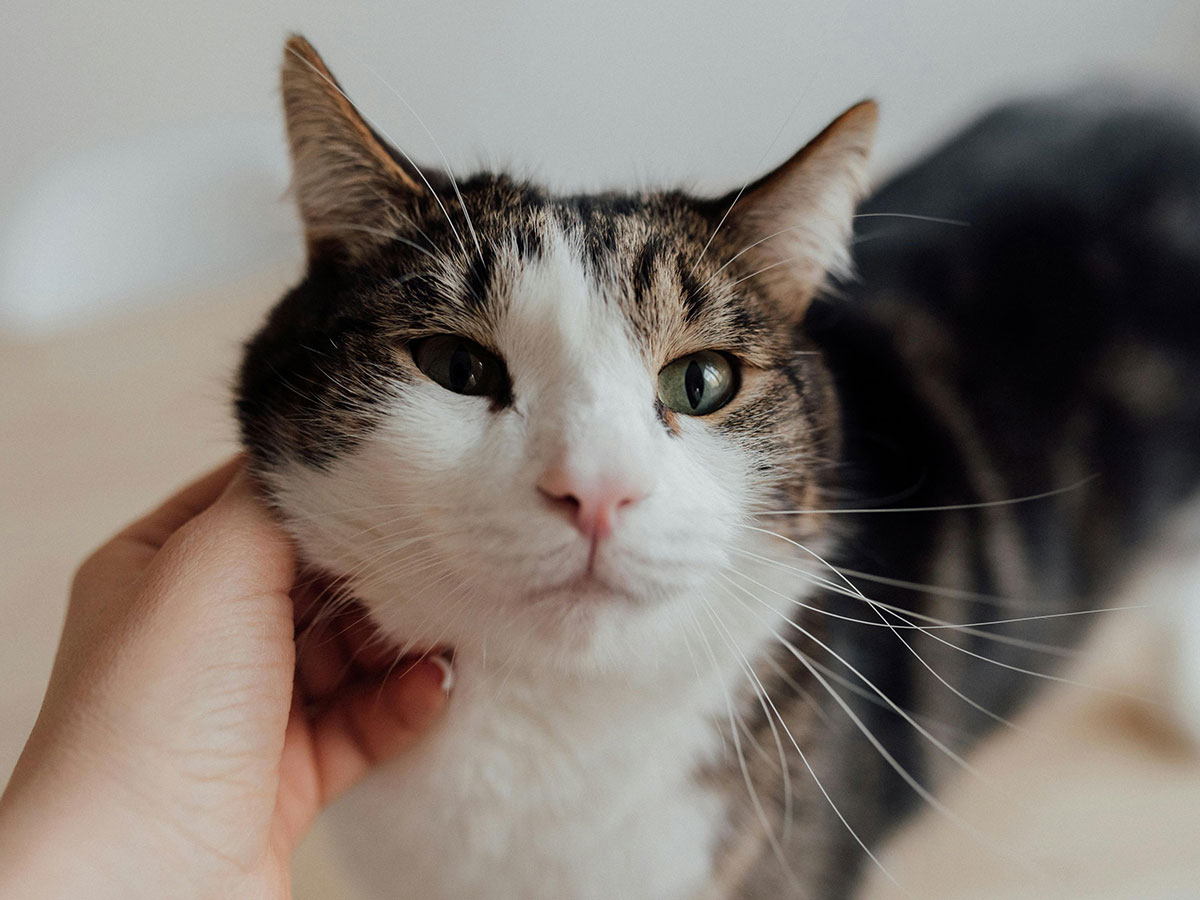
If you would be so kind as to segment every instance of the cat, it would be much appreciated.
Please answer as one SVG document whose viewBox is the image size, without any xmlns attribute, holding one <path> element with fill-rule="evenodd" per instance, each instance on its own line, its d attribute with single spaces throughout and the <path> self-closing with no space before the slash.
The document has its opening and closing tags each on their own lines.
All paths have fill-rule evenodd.
<svg viewBox="0 0 1200 900">
<path fill-rule="evenodd" d="M 283 97 L 308 269 L 246 346 L 235 407 L 253 472 L 312 568 L 336 576 L 386 637 L 413 648 L 452 647 L 457 681 L 444 719 L 416 750 L 376 774 L 331 812 L 366 897 L 510 900 L 849 898 L 879 842 L 990 727 L 1017 707 L 1080 632 L 1093 608 L 1132 549 L 1200 480 L 1200 320 L 1193 288 L 1199 278 L 1200 138 L 1193 128 L 1145 107 L 1116 112 L 1058 100 L 1002 108 L 862 201 L 877 113 L 869 100 L 851 108 L 781 166 L 737 192 L 711 199 L 674 191 L 562 196 L 502 174 L 462 178 L 417 166 L 361 117 L 310 44 L 293 36 L 283 56 Z"/>
</svg>

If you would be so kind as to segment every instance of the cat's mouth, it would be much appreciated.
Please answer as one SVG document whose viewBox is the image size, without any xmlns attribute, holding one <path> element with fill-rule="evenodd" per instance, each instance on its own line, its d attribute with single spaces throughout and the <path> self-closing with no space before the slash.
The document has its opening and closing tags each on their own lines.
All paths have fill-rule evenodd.
<svg viewBox="0 0 1200 900">
<path fill-rule="evenodd" d="M 633 594 L 596 573 L 593 567 L 589 566 L 585 571 L 555 583 L 531 589 L 526 595 L 531 602 L 553 601 L 590 602 L 617 602 L 632 603 L 637 599 Z"/>
</svg>

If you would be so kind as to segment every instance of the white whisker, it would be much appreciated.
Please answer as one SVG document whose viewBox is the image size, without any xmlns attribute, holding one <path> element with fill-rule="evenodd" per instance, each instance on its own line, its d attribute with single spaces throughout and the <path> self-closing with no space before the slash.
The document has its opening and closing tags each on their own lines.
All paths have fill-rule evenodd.
<svg viewBox="0 0 1200 900">
<path fill-rule="evenodd" d="M 853 509 L 840 508 L 761 511 L 754 513 L 758 516 L 809 515 L 866 514 L 939 512 L 990 508 L 1021 504 L 1054 497 L 1080 489 L 1100 477 L 1100 473 L 1095 473 L 1067 486 L 1034 494 L 1003 500 L 956 504 L 912 507 L 888 507 Z"/>
<path fill-rule="evenodd" d="M 745 655 L 738 647 L 732 636 L 710 604 L 704 600 L 703 604 L 713 622 L 718 628 L 725 643 L 738 658 L 741 666 L 750 679 L 751 686 L 765 717 L 776 747 L 783 786 L 784 802 L 783 825 L 777 842 L 781 848 L 790 835 L 791 823 L 794 803 L 789 769 L 784 748 L 770 710 L 764 698 L 767 692 Z M 791 878 L 798 884 L 796 877 L 781 850 L 781 861 Z"/>
<path fill-rule="evenodd" d="M 982 630 L 973 623 L 951 623 L 939 618 L 868 598 L 854 585 L 847 580 L 848 588 L 836 584 L 807 571 L 778 561 L 766 560 L 778 566 L 794 572 L 810 582 L 838 594 L 861 600 L 871 605 L 909 616 L 914 619 L 932 623 L 931 626 L 913 626 L 918 630 L 927 630 L 932 627 L 962 631 L 998 643 L 1006 644 L 1061 657 L 1072 657 L 1078 655 L 1076 651 L 1009 635 L 995 634 Z M 796 546 L 812 555 L 812 551 L 784 536 L 768 531 L 764 532 Z M 833 617 L 878 627 L 877 623 L 826 613 Z M 823 565 L 845 578 L 843 571 L 824 560 L 816 557 Z M 1056 617 L 1061 614 L 1045 614 L 1047 618 Z M 818 612 L 827 612 L 818 608 Z"/>
<path fill-rule="evenodd" d="M 870 605 L 932 624 L 927 625 L 907 624 L 899 626 L 838 614 L 796 599 L 790 600 L 795 604 L 818 614 L 869 627 L 897 627 L 921 631 L 938 630 L 951 630 L 973 635 L 988 640 L 1065 658 L 1073 658 L 1081 655 L 1079 651 L 1012 636 L 992 634 L 982 628 L 1128 611 L 1146 608 L 1145 604 L 1108 607 L 959 623 L 951 622 L 871 598 L 866 598 L 856 589 L 848 589 L 816 574 L 788 563 L 735 548 L 735 552 L 796 574 L 813 584 L 844 596 L 865 600 Z M 843 574 L 858 577 L 860 573 L 838 567 Z"/>
<path fill-rule="evenodd" d="M 830 807 L 852 838 L 883 875 L 899 890 L 909 897 L 909 894 L 871 850 L 849 822 L 820 779 L 805 753 L 800 747 L 794 736 L 787 727 L 782 715 L 768 693 L 764 693 L 764 698 L 783 727 L 785 733 L 816 786 Z"/>
<path fill-rule="evenodd" d="M 855 214 L 852 218 L 881 218 L 904 219 L 936 224 L 941 224 L 959 227 L 970 227 L 970 222 L 962 220 L 908 213 L 873 212 Z"/>
<path fill-rule="evenodd" d="M 844 666 L 887 703 L 892 710 L 903 718 L 924 737 L 945 754 L 961 768 L 978 776 L 978 772 L 974 767 L 925 728 L 897 704 L 880 688 L 842 655 L 794 620 L 784 616 L 782 620 L 820 647 Z M 718 573 L 718 576 L 773 612 L 776 612 L 768 603 L 723 573 Z"/>
<path fill-rule="evenodd" d="M 794 879 L 782 849 L 779 845 L 762 804 L 746 761 L 738 728 L 741 718 L 736 712 L 728 688 L 720 678 L 720 667 L 710 642 L 697 621 L 696 626 L 698 635 L 713 665 L 714 676 L 720 681 L 729 719 L 731 733 L 739 766 L 753 806 L 767 838 L 785 871 Z M 694 614 L 689 606 L 689 612 L 694 619 Z"/>
<path fill-rule="evenodd" d="M 1159 702 L 1125 692 L 1086 683 L 1064 677 L 1043 673 L 995 660 L 961 647 L 934 634 L 930 633 L 928 629 L 921 629 L 931 638 L 955 650 L 996 666 L 1042 679 L 1083 688 L 1097 692 L 1134 700 L 1156 706 L 1161 706 Z M 808 553 L 837 574 L 841 574 L 838 569 L 827 562 L 810 549 L 782 535 L 763 529 L 752 526 L 742 526 L 759 532 L 774 536 L 791 544 Z M 842 576 L 855 597 L 869 604 L 875 604 L 886 609 L 890 606 L 874 601 L 864 595 L 847 579 Z M 1001 635 L 992 635 L 992 639 L 1008 642 L 1020 640 Z M 914 617 L 919 617 L 917 613 L 910 613 Z M 892 608 L 891 612 L 897 612 L 897 608 Z"/>
<path fill-rule="evenodd" d="M 767 624 L 768 629 L 786 650 L 794 656 L 825 689 L 884 760 L 931 808 L 969 834 L 984 848 L 1028 871 L 1024 861 L 1006 849 L 998 850 L 995 839 L 982 833 L 973 825 L 951 810 L 942 803 L 903 766 L 813 665 L 806 655 Z M 887 702 L 889 707 L 903 717 L 915 728 L 985 785 L 994 788 L 990 781 L 937 740 L 843 658 L 822 642 L 790 620 L 786 621 L 824 649 L 872 688 Z M 737 586 L 754 599 L 763 602 L 744 588 Z"/>
<path fill-rule="evenodd" d="M 464 215 L 470 233 L 480 258 L 484 255 L 470 215 L 462 195 L 453 169 L 440 145 L 422 118 L 404 96 L 390 83 L 371 67 L 364 63 L 365 67 L 402 103 L 418 123 L 432 143 L 442 162 L 450 179 L 451 184 Z"/>
<path fill-rule="evenodd" d="M 389 241 L 406 245 L 432 259 L 439 259 L 436 255 L 428 249 L 413 241 L 398 235 L 394 232 L 383 229 L 352 223 L 331 222 L 323 221 L 322 223 L 310 225 L 308 230 L 311 235 L 318 236 L 335 236 L 344 231 L 354 231 L 374 235 Z"/>
</svg>

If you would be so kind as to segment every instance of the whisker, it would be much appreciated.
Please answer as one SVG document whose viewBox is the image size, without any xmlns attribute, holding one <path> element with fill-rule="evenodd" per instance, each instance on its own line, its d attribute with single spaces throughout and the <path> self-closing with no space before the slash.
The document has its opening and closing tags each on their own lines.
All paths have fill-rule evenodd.
<svg viewBox="0 0 1200 900">
<path fill-rule="evenodd" d="M 734 287 L 758 276 L 772 269 L 791 263 L 793 258 L 789 257 L 775 261 L 733 281 L 729 285 L 730 289 Z"/>
<path fill-rule="evenodd" d="M 480 258 L 484 257 L 482 249 L 470 215 L 460 190 L 457 179 L 452 167 L 438 142 L 417 111 L 397 89 L 370 66 L 364 63 L 365 67 L 400 101 L 413 116 L 430 140 L 445 167 L 454 191 L 467 223 L 468 228 Z"/>
<path fill-rule="evenodd" d="M 871 598 L 866 598 L 857 591 L 848 589 L 808 571 L 785 562 L 733 547 L 734 552 L 795 573 L 811 583 L 839 594 L 857 599 L 866 599 L 871 606 L 903 614 L 922 621 L 933 623 L 929 625 L 911 624 L 896 626 L 839 614 L 792 599 L 793 603 L 822 615 L 870 627 L 901 627 L 920 631 L 939 630 L 955 630 L 993 641 L 1066 658 L 1074 658 L 1082 655 L 1079 651 L 1006 635 L 999 635 L 980 630 L 981 628 L 1119 612 L 1124 612 L 1148 608 L 1148 604 L 1125 605 L 978 621 L 955 623 Z M 856 571 L 838 567 L 844 574 L 859 577 Z"/>
<path fill-rule="evenodd" d="M 1100 477 L 1100 473 L 1095 473 L 1067 486 L 1034 494 L 1009 499 L 957 504 L 910 507 L 890 507 L 855 509 L 838 508 L 826 509 L 776 510 L 756 512 L 755 516 L 811 515 L 862 514 L 938 512 L 981 509 L 1021 504 L 1054 497 L 1080 489 Z"/>
<path fill-rule="evenodd" d="M 866 702 L 883 709 L 890 708 L 873 693 L 850 679 L 836 672 L 830 667 L 809 656 L 809 663 L 820 670 L 828 679 Z M 945 730 L 949 730 L 963 738 L 970 734 L 957 724 L 931 715 L 918 713 L 911 709 L 905 708 L 913 717 L 929 725 Z M 798 685 L 794 679 L 790 679 L 789 686 L 794 688 Z M 823 720 L 828 723 L 827 715 Z"/>
<path fill-rule="evenodd" d="M 449 257 L 418 224 L 391 199 L 387 197 L 373 185 L 369 185 L 368 188 L 381 204 L 389 211 L 390 215 L 403 222 L 425 240 L 429 250 L 433 252 L 436 260 L 440 262 Z"/>
<path fill-rule="evenodd" d="M 887 703 L 892 710 L 903 718 L 923 736 L 964 770 L 981 777 L 974 767 L 920 724 L 906 711 L 901 708 L 865 675 L 842 655 L 838 653 L 808 630 L 792 619 L 782 616 L 783 620 L 826 652 L 844 666 Z M 768 603 L 722 573 L 718 573 L 718 577 L 730 584 L 773 612 L 778 614 Z"/>
<path fill-rule="evenodd" d="M 931 808 L 972 836 L 982 847 L 1014 863 L 1024 870 L 1029 870 L 1023 861 L 1006 849 L 999 849 L 994 838 L 986 835 L 942 803 L 903 766 L 866 725 L 850 706 L 811 663 L 807 656 L 768 624 L 764 623 L 770 632 L 806 669 L 826 690 L 861 733 L 888 764 Z M 937 746 L 939 742 L 907 715 L 850 664 L 812 635 L 800 628 L 800 631 L 828 652 L 886 699 L 890 707 L 903 716 Z M 984 784 L 994 789 L 992 783 L 946 748 L 950 757 L 962 762 L 963 766 Z M 790 620 L 784 620 L 795 627 L 800 627 Z M 752 598 L 762 602 L 759 598 L 747 592 Z"/>
<path fill-rule="evenodd" d="M 994 721 L 1010 729 L 1024 734 L 1027 730 L 1017 725 L 1007 718 L 998 714 L 982 705 L 953 685 L 937 671 L 933 667 L 912 645 L 901 633 L 899 629 L 888 623 L 893 634 L 931 675 L 954 694 L 973 708 Z M 887 622 L 884 614 L 876 604 L 868 604 L 871 608 L 882 621 Z M 890 615 L 905 621 L 899 614 L 889 611 Z"/>
<path fill-rule="evenodd" d="M 722 271 L 743 255 L 758 246 L 781 235 L 800 230 L 812 228 L 812 222 L 806 223 L 783 228 L 756 240 L 742 248 L 723 263 L 702 283 L 701 288 L 707 287 L 717 276 Z M 926 222 L 958 226 L 969 227 L 969 223 L 964 221 L 914 214 L 892 213 L 859 213 L 851 218 L 867 218 L 882 217 L 908 219 Z"/>
<path fill-rule="evenodd" d="M 1160 708 L 1165 704 L 1150 698 L 1119 690 L 1051 674 L 1028 669 L 988 657 L 955 644 L 927 631 L 928 637 L 953 649 L 991 665 L 1037 678 L 1084 689 L 1095 692 L 1137 701 L 1144 704 Z M 892 615 L 901 615 L 892 611 Z"/>
<path fill-rule="evenodd" d="M 1016 609 L 1031 609 L 1037 606 L 1036 601 L 1015 598 L 911 581 L 879 575 L 845 567 L 839 567 L 847 576 L 880 584 L 952 599 L 957 599 Z M 1137 608 L 1131 606 L 1106 608 L 1114 611 Z"/>
<path fill-rule="evenodd" d="M 808 758 L 800 746 L 768 693 L 763 696 L 782 726 L 785 733 L 811 778 L 833 812 L 856 843 L 884 876 L 899 890 L 907 896 L 911 896 L 871 850 L 847 819 L 824 785 Z"/>
<path fill-rule="evenodd" d="M 694 274 L 696 269 L 704 257 L 716 236 L 749 186 L 756 180 L 756 176 L 751 176 L 742 185 L 712 231 L 689 272 L 689 277 Z M 794 116 L 801 103 L 805 98 L 806 90 L 798 91 L 797 99 L 763 152 L 754 169 L 761 168 L 771 150 L 775 145 Z M 847 15 L 843 11 L 843 18 Z"/>
<path fill-rule="evenodd" d="M 833 728 L 833 722 L 824 708 L 811 692 L 792 677 L 774 658 L 772 654 L 766 653 L 761 657 L 780 680 L 798 697 L 802 699 L 827 728 Z M 855 689 L 859 690 L 873 702 L 880 702 L 875 697 L 856 685 Z"/>
<path fill-rule="evenodd" d="M 398 235 L 394 232 L 382 229 L 355 223 L 326 222 L 319 225 L 314 224 L 308 228 L 312 235 L 335 236 L 344 231 L 355 231 L 369 234 L 380 237 L 392 242 L 404 244 L 421 253 L 437 261 L 437 256 L 428 249 L 413 241 Z"/>
<path fill-rule="evenodd" d="M 1162 703 L 1150 699 L 1114 689 L 1082 682 L 1064 677 L 1038 672 L 1009 664 L 968 650 L 929 632 L 928 629 L 923 629 L 930 638 L 955 650 L 996 666 L 1047 680 L 1083 688 L 1100 693 L 1131 699 L 1157 707 L 1161 707 Z M 812 550 L 782 535 L 752 526 L 741 526 L 776 537 L 793 545 L 813 556 L 832 571 L 841 575 L 838 569 L 823 559 Z M 886 609 L 889 605 L 873 601 L 865 596 L 846 579 L 841 576 L 857 598 L 869 604 L 875 604 Z M 1019 640 L 1001 635 L 991 635 L 994 640 L 1005 642 Z M 910 611 L 906 613 L 917 619 L 922 617 Z M 891 608 L 892 613 L 897 613 L 897 608 Z"/>
<path fill-rule="evenodd" d="M 795 225 L 780 229 L 747 245 L 733 255 L 723 263 L 702 283 L 701 288 L 707 287 L 717 276 L 722 271 L 744 254 L 767 241 L 784 234 L 799 230 L 803 230 L 812 227 L 808 222 L 802 225 Z"/>
<path fill-rule="evenodd" d="M 766 533 L 795 546 L 816 557 L 821 564 L 842 576 L 847 588 L 842 586 L 807 571 L 778 561 L 765 560 L 800 575 L 807 580 L 830 591 L 896 612 L 905 614 L 919 620 L 933 623 L 933 626 L 958 630 L 998 643 L 1007 644 L 1056 656 L 1071 657 L 1079 655 L 1076 651 L 1012 636 L 993 633 L 981 630 L 971 623 L 961 624 L 951 623 L 939 618 L 868 598 L 842 574 L 841 570 L 817 556 L 809 549 L 785 536 L 769 531 L 761 530 Z M 864 624 L 878 626 L 878 623 L 868 622 L 847 617 L 835 616 Z M 919 630 L 928 630 L 927 626 L 914 626 Z M 1044 614 L 1049 618 L 1061 614 Z"/>
<path fill-rule="evenodd" d="M 748 674 L 752 688 L 763 712 L 775 743 L 783 786 L 784 803 L 783 824 L 778 841 L 781 846 L 786 843 L 790 835 L 792 822 L 794 801 L 789 769 L 784 748 L 770 711 L 763 697 L 767 691 L 744 654 L 739 648 L 717 613 L 707 601 L 702 601 L 710 617 L 719 629 L 727 646 L 736 654 L 744 671 Z M 783 863 L 790 871 L 790 867 Z"/>
<path fill-rule="evenodd" d="M 741 742 L 735 722 L 735 711 L 728 689 L 719 677 L 720 669 L 707 637 L 697 624 L 698 633 L 713 664 L 714 672 L 721 684 L 729 717 L 731 730 L 740 768 L 754 808 L 770 845 L 782 868 L 797 889 L 800 885 L 772 828 L 753 781 L 741 747 Z M 714 616 L 710 606 L 705 601 L 703 604 L 710 617 Z M 743 721 L 737 715 L 738 722 Z"/>
<path fill-rule="evenodd" d="M 699 668 L 699 662 L 687 636 L 686 626 L 680 633 L 692 663 L 693 669 L 699 684 L 704 684 L 704 679 Z M 724 731 L 720 726 L 718 718 L 714 712 L 710 717 L 717 733 L 720 737 L 722 742 L 722 751 L 727 754 L 729 750 Z M 698 626 L 695 622 L 695 617 L 689 608 L 689 619 Z M 681 622 L 684 626 L 689 624 L 688 619 Z"/>
<path fill-rule="evenodd" d="M 865 218 L 888 218 L 912 220 L 929 223 L 963 227 L 970 227 L 971 223 L 967 221 L 947 218 L 916 214 L 884 212 L 869 212 L 867 213 L 858 213 L 853 216 L 854 219 Z"/>
</svg>

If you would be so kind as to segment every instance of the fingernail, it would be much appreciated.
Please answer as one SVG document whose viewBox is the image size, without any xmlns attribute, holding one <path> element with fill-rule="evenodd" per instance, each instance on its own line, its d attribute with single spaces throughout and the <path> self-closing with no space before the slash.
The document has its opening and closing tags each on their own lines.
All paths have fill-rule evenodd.
<svg viewBox="0 0 1200 900">
<path fill-rule="evenodd" d="M 448 695 L 453 686 L 455 679 L 454 672 L 450 662 L 445 656 L 438 655 L 428 657 L 429 661 L 438 667 L 442 672 L 441 690 Z"/>
</svg>

